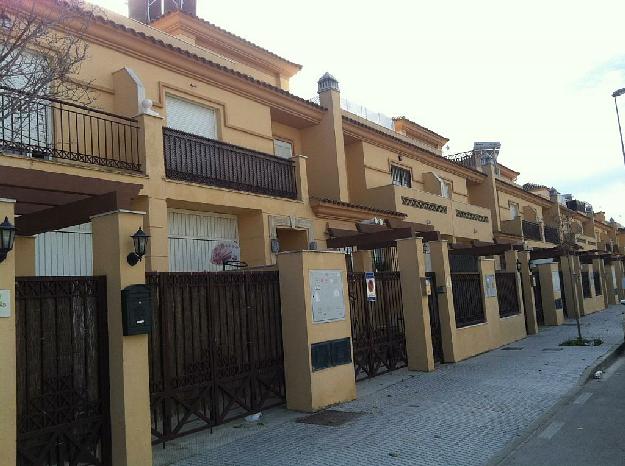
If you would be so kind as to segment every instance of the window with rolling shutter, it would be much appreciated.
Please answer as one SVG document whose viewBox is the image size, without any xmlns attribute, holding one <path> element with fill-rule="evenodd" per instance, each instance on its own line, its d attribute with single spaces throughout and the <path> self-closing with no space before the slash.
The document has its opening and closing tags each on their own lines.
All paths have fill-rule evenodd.
<svg viewBox="0 0 625 466">
<path fill-rule="evenodd" d="M 217 131 L 216 114 L 215 110 L 207 107 L 184 100 L 176 97 L 166 96 L 166 103 L 167 125 L 170 128 L 192 134 L 212 139 L 217 139 Z"/>
</svg>

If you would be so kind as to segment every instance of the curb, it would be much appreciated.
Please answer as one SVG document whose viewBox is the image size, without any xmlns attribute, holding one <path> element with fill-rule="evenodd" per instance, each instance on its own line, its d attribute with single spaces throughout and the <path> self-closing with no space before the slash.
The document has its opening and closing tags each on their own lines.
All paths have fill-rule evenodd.
<svg viewBox="0 0 625 466">
<path fill-rule="evenodd" d="M 505 460 L 515 451 L 529 440 L 531 436 L 545 426 L 555 415 L 561 408 L 571 403 L 583 388 L 586 383 L 591 380 L 594 374 L 598 370 L 604 370 L 614 363 L 616 359 L 625 353 L 625 342 L 617 345 L 613 345 L 608 352 L 599 358 L 583 372 L 575 386 L 573 387 L 550 408 L 521 433 L 519 437 L 511 442 L 502 450 L 487 462 L 485 466 L 498 466 L 503 465 Z"/>
</svg>

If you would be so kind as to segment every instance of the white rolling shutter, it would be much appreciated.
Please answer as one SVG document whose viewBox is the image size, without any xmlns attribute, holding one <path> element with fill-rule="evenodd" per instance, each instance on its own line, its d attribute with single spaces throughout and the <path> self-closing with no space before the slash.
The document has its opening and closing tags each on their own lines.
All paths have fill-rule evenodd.
<svg viewBox="0 0 625 466">
<path fill-rule="evenodd" d="M 169 243 L 169 271 L 174 272 L 189 272 L 222 271 L 222 259 L 240 260 L 237 221 L 236 217 L 218 214 L 190 213 L 169 210 L 168 215 Z"/>
<path fill-rule="evenodd" d="M 88 223 L 55 231 L 43 233 L 36 236 L 35 244 L 36 264 L 36 276 L 91 276 L 93 272 L 93 259 L 91 225 Z"/>
<path fill-rule="evenodd" d="M 170 128 L 212 139 L 217 139 L 216 112 L 212 109 L 185 100 L 170 96 L 166 96 L 166 103 L 167 125 Z"/>
<path fill-rule="evenodd" d="M 279 157 L 289 159 L 293 156 L 293 148 L 292 143 L 282 140 L 278 139 L 274 139 L 274 154 Z"/>
</svg>

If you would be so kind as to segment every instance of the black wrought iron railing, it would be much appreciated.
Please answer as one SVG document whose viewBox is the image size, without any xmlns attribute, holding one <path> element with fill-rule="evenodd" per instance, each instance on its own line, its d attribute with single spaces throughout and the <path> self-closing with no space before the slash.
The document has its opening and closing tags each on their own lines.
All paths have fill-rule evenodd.
<svg viewBox="0 0 625 466">
<path fill-rule="evenodd" d="M 560 239 L 560 229 L 556 227 L 553 227 L 545 225 L 544 227 L 544 231 L 545 241 L 554 244 L 560 244 L 561 240 Z"/>
<path fill-rule="evenodd" d="M 126 170 L 141 171 L 139 152 L 139 130 L 136 120 L 57 99 L 39 96 L 0 86 L 0 152 L 48 160 L 58 159 Z"/>
<path fill-rule="evenodd" d="M 542 239 L 540 228 L 541 230 L 540 223 L 530 222 L 532 221 L 523 220 L 522 223 L 523 234 L 526 239 L 531 239 L 539 241 L 543 240 Z"/>
<path fill-rule="evenodd" d="M 458 328 L 485 322 L 485 314 L 482 296 L 480 273 L 451 273 L 456 325 Z"/>
<path fill-rule="evenodd" d="M 508 272 L 498 271 L 495 275 L 500 317 L 507 317 L 519 314 L 520 313 L 517 289 L 517 283 L 516 272 Z"/>
<path fill-rule="evenodd" d="M 473 151 L 464 152 L 446 156 L 447 159 L 460 165 L 470 168 L 476 168 L 476 163 Z"/>
<path fill-rule="evenodd" d="M 171 179 L 193 182 L 243 191 L 293 199 L 297 197 L 297 188 L 295 172 L 295 165 L 293 161 L 264 153 L 164 127 L 163 132 L 166 176 Z"/>
</svg>

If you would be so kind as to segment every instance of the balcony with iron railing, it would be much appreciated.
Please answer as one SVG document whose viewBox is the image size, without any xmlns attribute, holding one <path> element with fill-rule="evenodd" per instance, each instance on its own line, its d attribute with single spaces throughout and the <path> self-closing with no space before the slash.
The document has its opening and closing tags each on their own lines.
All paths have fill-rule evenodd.
<svg viewBox="0 0 625 466">
<path fill-rule="evenodd" d="M 166 175 L 168 179 L 183 181 L 278 197 L 293 199 L 297 198 L 298 194 L 294 161 L 234 145 L 168 128 L 163 128 L 163 139 Z"/>
<path fill-rule="evenodd" d="M 542 224 L 526 220 L 522 220 L 522 225 L 523 235 L 525 239 L 529 239 L 537 241 L 541 241 L 543 240 L 541 232 L 541 225 Z"/>
<path fill-rule="evenodd" d="M 0 153 L 44 160 L 72 162 L 137 172 L 142 170 L 139 152 L 139 128 L 136 120 L 69 102 L 47 97 L 43 97 L 0 86 Z"/>
<path fill-rule="evenodd" d="M 561 240 L 560 233 L 560 229 L 557 227 L 550 226 L 546 225 L 544 225 L 544 231 L 545 241 L 554 244 L 560 244 Z"/>
</svg>

